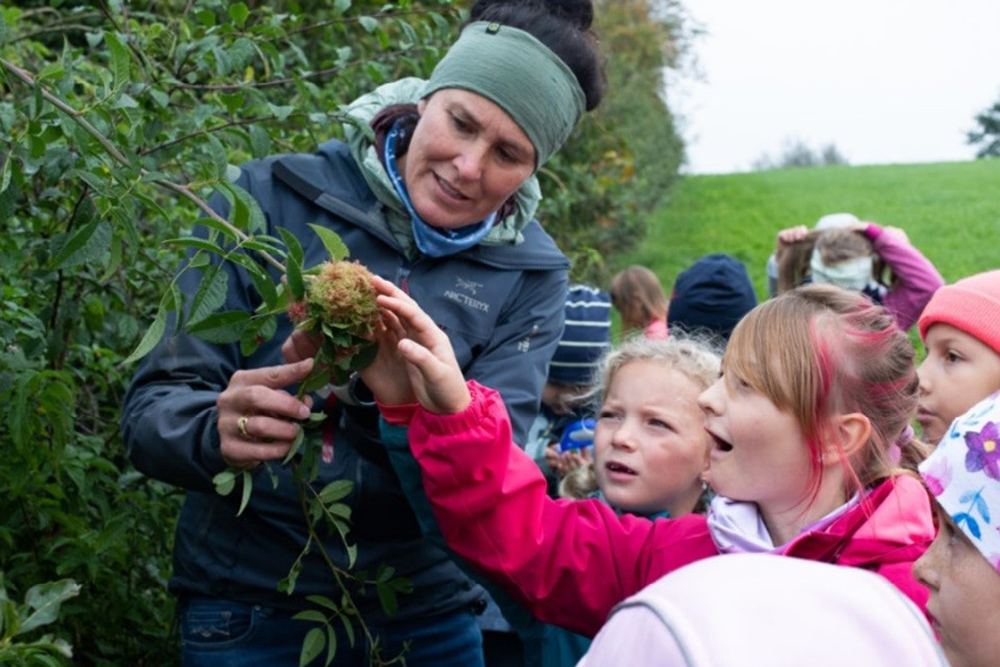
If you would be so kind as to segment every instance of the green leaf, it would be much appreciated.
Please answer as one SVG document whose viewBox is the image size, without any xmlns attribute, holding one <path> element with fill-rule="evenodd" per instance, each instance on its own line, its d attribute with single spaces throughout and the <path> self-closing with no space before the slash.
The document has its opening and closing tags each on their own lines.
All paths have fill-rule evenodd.
<svg viewBox="0 0 1000 667">
<path fill-rule="evenodd" d="M 260 294 L 268 308 L 272 310 L 278 306 L 278 295 L 277 288 L 270 276 L 252 257 L 242 253 L 235 253 L 229 256 L 230 260 L 242 266 L 250 275 L 259 294 Z"/>
<path fill-rule="evenodd" d="M 264 128 L 257 124 L 252 124 L 249 129 L 249 134 L 251 151 L 254 158 L 261 159 L 270 154 L 271 150 L 271 140 L 270 135 Z"/>
<path fill-rule="evenodd" d="M 214 243 L 198 237 L 180 237 L 165 240 L 163 244 L 187 248 L 193 248 L 210 252 L 219 255 L 225 255 L 225 251 Z"/>
<path fill-rule="evenodd" d="M 303 249 L 300 242 L 295 235 L 284 227 L 279 227 L 278 231 L 285 243 L 287 248 L 287 253 L 288 257 L 292 258 L 301 266 L 304 259 Z"/>
<path fill-rule="evenodd" d="M 311 621 L 325 625 L 328 621 L 326 615 L 317 610 L 306 610 L 296 614 L 292 617 L 294 620 Z"/>
<path fill-rule="evenodd" d="M 276 105 L 269 103 L 268 107 L 271 113 L 275 116 L 278 121 L 283 121 L 287 119 L 289 115 L 295 111 L 295 107 L 291 105 Z"/>
<path fill-rule="evenodd" d="M 23 634 L 41 626 L 49 624 L 57 620 L 60 606 L 64 601 L 79 594 L 81 587 L 74 581 L 70 579 L 65 579 L 60 581 L 41 584 L 32 587 L 26 592 L 25 602 L 33 612 L 23 620 L 20 627 L 19 634 Z"/>
<path fill-rule="evenodd" d="M 205 137 L 207 149 L 212 161 L 215 177 L 221 179 L 225 179 L 227 173 L 228 159 L 226 151 L 219 140 L 212 134 L 207 134 Z"/>
<path fill-rule="evenodd" d="M 229 16 L 237 25 L 241 29 L 243 29 L 250 12 L 246 5 L 242 1 L 229 5 L 228 12 Z"/>
<path fill-rule="evenodd" d="M 350 646 L 353 647 L 355 643 L 355 637 L 353 625 L 351 621 L 348 617 L 349 616 L 341 614 L 340 618 L 345 628 L 345 632 L 347 636 L 348 640 Z"/>
<path fill-rule="evenodd" d="M 216 491 L 220 495 L 227 496 L 232 492 L 235 487 L 235 479 L 237 472 L 231 469 L 228 469 L 214 476 L 212 480 Z"/>
<path fill-rule="evenodd" d="M 60 61 L 56 61 L 50 63 L 42 68 L 39 72 L 36 78 L 37 82 L 42 83 L 51 80 L 61 78 L 65 72 L 64 64 Z"/>
<path fill-rule="evenodd" d="M 336 15 L 340 15 L 347 11 L 351 6 L 351 0 L 335 0 L 333 6 L 333 10 Z"/>
<path fill-rule="evenodd" d="M 306 598 L 311 602 L 337 613 L 341 611 L 339 607 L 331 600 L 323 596 L 315 595 L 310 595 Z M 324 616 L 324 622 L 326 619 Z"/>
<path fill-rule="evenodd" d="M 158 308 L 157 314 L 135 349 L 121 364 L 126 365 L 140 359 L 153 349 L 163 336 L 166 330 L 166 319 L 168 310 L 172 310 L 175 299 L 173 291 L 168 291 L 162 298 Z"/>
<path fill-rule="evenodd" d="M 346 497 L 352 492 L 354 485 L 352 481 L 343 479 L 333 481 L 324 487 L 318 495 L 321 501 L 326 504 L 335 502 Z"/>
<path fill-rule="evenodd" d="M 244 470 L 241 474 L 243 485 L 242 495 L 240 505 L 236 516 L 241 516 L 249 501 L 251 496 L 253 483 L 252 482 L 252 473 L 248 470 Z"/>
<path fill-rule="evenodd" d="M 392 587 L 382 582 L 376 582 L 376 589 L 382 609 L 388 617 L 394 616 L 398 608 L 398 602 L 396 592 Z"/>
<path fill-rule="evenodd" d="M 304 441 L 305 431 L 300 427 L 289 451 L 281 463 L 284 465 L 288 464 L 297 453 L 301 447 Z"/>
<path fill-rule="evenodd" d="M 353 568 L 355 564 L 357 557 L 357 545 L 345 545 L 348 557 L 348 568 Z"/>
<path fill-rule="evenodd" d="M 117 91 L 130 82 L 130 73 L 131 57 L 128 48 L 124 46 L 118 35 L 112 32 L 107 32 L 105 35 L 105 41 L 109 48 L 111 56 L 111 70 L 113 77 L 115 91 Z"/>
<path fill-rule="evenodd" d="M 300 655 L 299 667 L 304 667 L 310 663 L 323 652 L 326 642 L 326 632 L 321 628 L 313 628 L 307 634 L 304 641 Z"/>
<path fill-rule="evenodd" d="M 326 628 L 328 648 L 326 661 L 325 664 L 328 667 L 333 661 L 335 657 L 337 648 L 337 640 L 335 631 L 331 625 L 327 625 Z"/>
<path fill-rule="evenodd" d="M 300 262 L 290 253 L 286 262 L 286 276 L 288 287 L 295 301 L 300 301 L 304 298 L 306 290 L 304 281 L 302 275 Z"/>
<path fill-rule="evenodd" d="M 201 339 L 210 342 L 223 344 L 236 342 L 240 340 L 245 326 L 252 316 L 246 312 L 237 310 L 215 313 L 204 318 L 195 324 L 188 326 L 187 331 Z"/>
<path fill-rule="evenodd" d="M 122 256 L 122 241 L 119 235 L 112 238 L 110 254 L 110 258 L 104 273 L 99 280 L 100 284 L 105 284 L 115 273 L 121 264 Z"/>
<path fill-rule="evenodd" d="M 62 269 L 88 262 L 94 262 L 107 252 L 111 242 L 112 230 L 110 223 L 103 219 L 99 219 L 77 230 L 60 248 L 50 263 L 50 269 Z"/>
<path fill-rule="evenodd" d="M 333 260 L 341 261 L 348 257 L 350 253 L 347 247 L 337 233 L 330 229 L 310 222 L 308 226 L 314 230 L 320 238 L 327 250 Z"/>
<path fill-rule="evenodd" d="M 330 513 L 343 519 L 349 521 L 351 518 L 351 507 L 342 503 L 335 503 L 326 508 Z"/>
<path fill-rule="evenodd" d="M 372 33 L 378 28 L 378 24 L 377 20 L 370 16 L 362 16 L 358 19 L 360 24 L 368 33 Z"/>
<path fill-rule="evenodd" d="M 203 277 L 193 301 L 191 309 L 188 315 L 189 329 L 219 309 L 225 302 L 228 290 L 228 274 L 220 267 L 211 267 Z"/>
</svg>

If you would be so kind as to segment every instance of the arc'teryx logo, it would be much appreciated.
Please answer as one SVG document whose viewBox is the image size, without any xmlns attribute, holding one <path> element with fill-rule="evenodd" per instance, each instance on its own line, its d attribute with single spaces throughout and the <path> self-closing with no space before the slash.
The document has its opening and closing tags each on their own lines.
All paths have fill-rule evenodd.
<svg viewBox="0 0 1000 667">
<path fill-rule="evenodd" d="M 484 301 L 474 298 L 478 294 L 478 290 L 483 287 L 483 284 L 461 278 L 456 276 L 456 283 L 454 289 L 444 291 L 445 297 L 456 302 L 483 312 L 490 312 L 490 304 Z"/>
</svg>

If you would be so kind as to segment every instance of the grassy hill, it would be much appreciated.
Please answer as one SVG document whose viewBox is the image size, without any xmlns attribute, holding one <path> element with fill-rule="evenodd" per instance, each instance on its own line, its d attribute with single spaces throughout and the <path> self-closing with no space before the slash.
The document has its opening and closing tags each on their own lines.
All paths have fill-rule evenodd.
<svg viewBox="0 0 1000 667">
<path fill-rule="evenodd" d="M 764 264 L 773 247 L 777 230 L 798 224 L 812 225 L 822 214 L 849 211 L 864 220 L 903 228 L 912 240 L 937 266 L 948 283 L 975 272 L 1000 267 L 1000 159 L 970 162 L 858 167 L 845 166 L 736 174 L 685 177 L 674 189 L 668 201 L 650 216 L 647 235 L 637 251 L 615 259 L 616 268 L 635 263 L 648 266 L 659 276 L 668 294 L 677 274 L 702 255 L 720 251 L 734 255 L 746 264 L 759 296 L 766 296 Z"/>
</svg>

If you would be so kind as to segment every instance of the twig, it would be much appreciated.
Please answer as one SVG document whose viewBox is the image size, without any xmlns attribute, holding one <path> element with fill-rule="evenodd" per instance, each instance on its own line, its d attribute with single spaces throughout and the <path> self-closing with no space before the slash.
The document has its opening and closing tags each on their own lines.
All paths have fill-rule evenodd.
<svg viewBox="0 0 1000 667">
<path fill-rule="evenodd" d="M 4 59 L 0 59 L 1 64 L 23 82 L 33 87 L 37 87 L 43 98 L 71 117 L 75 121 L 89 134 L 102 145 L 108 154 L 125 167 L 132 168 L 130 160 L 120 151 L 75 109 L 53 95 L 44 87 L 38 84 L 29 73 Z M 165 179 L 152 179 L 151 183 L 172 191 L 195 203 L 205 214 L 221 225 L 242 242 L 250 240 L 249 236 L 237 228 L 211 208 L 205 201 L 186 186 L 177 184 Z M 273 267 L 284 273 L 286 269 L 282 263 L 266 252 L 257 250 L 258 255 Z M 145 176 L 150 172 L 139 167 L 139 174 Z"/>
<path fill-rule="evenodd" d="M 190 84 L 179 81 L 173 84 L 173 88 L 201 91 L 220 91 L 224 92 L 240 90 L 250 88 L 266 88 L 290 84 L 302 80 L 311 79 L 328 75 L 355 65 L 371 62 L 371 59 L 360 59 L 340 65 L 322 69 L 292 77 L 285 77 L 262 82 L 252 82 L 236 84 Z M 414 49 L 404 49 L 380 54 L 386 56 L 396 56 L 408 53 Z"/>
</svg>

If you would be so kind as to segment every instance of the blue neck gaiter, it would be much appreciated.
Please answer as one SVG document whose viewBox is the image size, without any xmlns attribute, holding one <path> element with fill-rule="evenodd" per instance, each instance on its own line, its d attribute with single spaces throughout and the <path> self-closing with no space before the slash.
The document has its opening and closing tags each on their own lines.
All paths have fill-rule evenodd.
<svg viewBox="0 0 1000 667">
<path fill-rule="evenodd" d="M 414 208 L 407 192 L 403 179 L 398 170 L 395 157 L 395 149 L 399 134 L 398 120 L 386 137 L 384 147 L 384 161 L 387 172 L 411 218 L 414 239 L 418 248 L 425 256 L 440 257 L 451 255 L 476 245 L 490 232 L 497 215 L 495 212 L 481 222 L 456 229 L 442 229 L 433 227 L 422 220 Z"/>
</svg>

